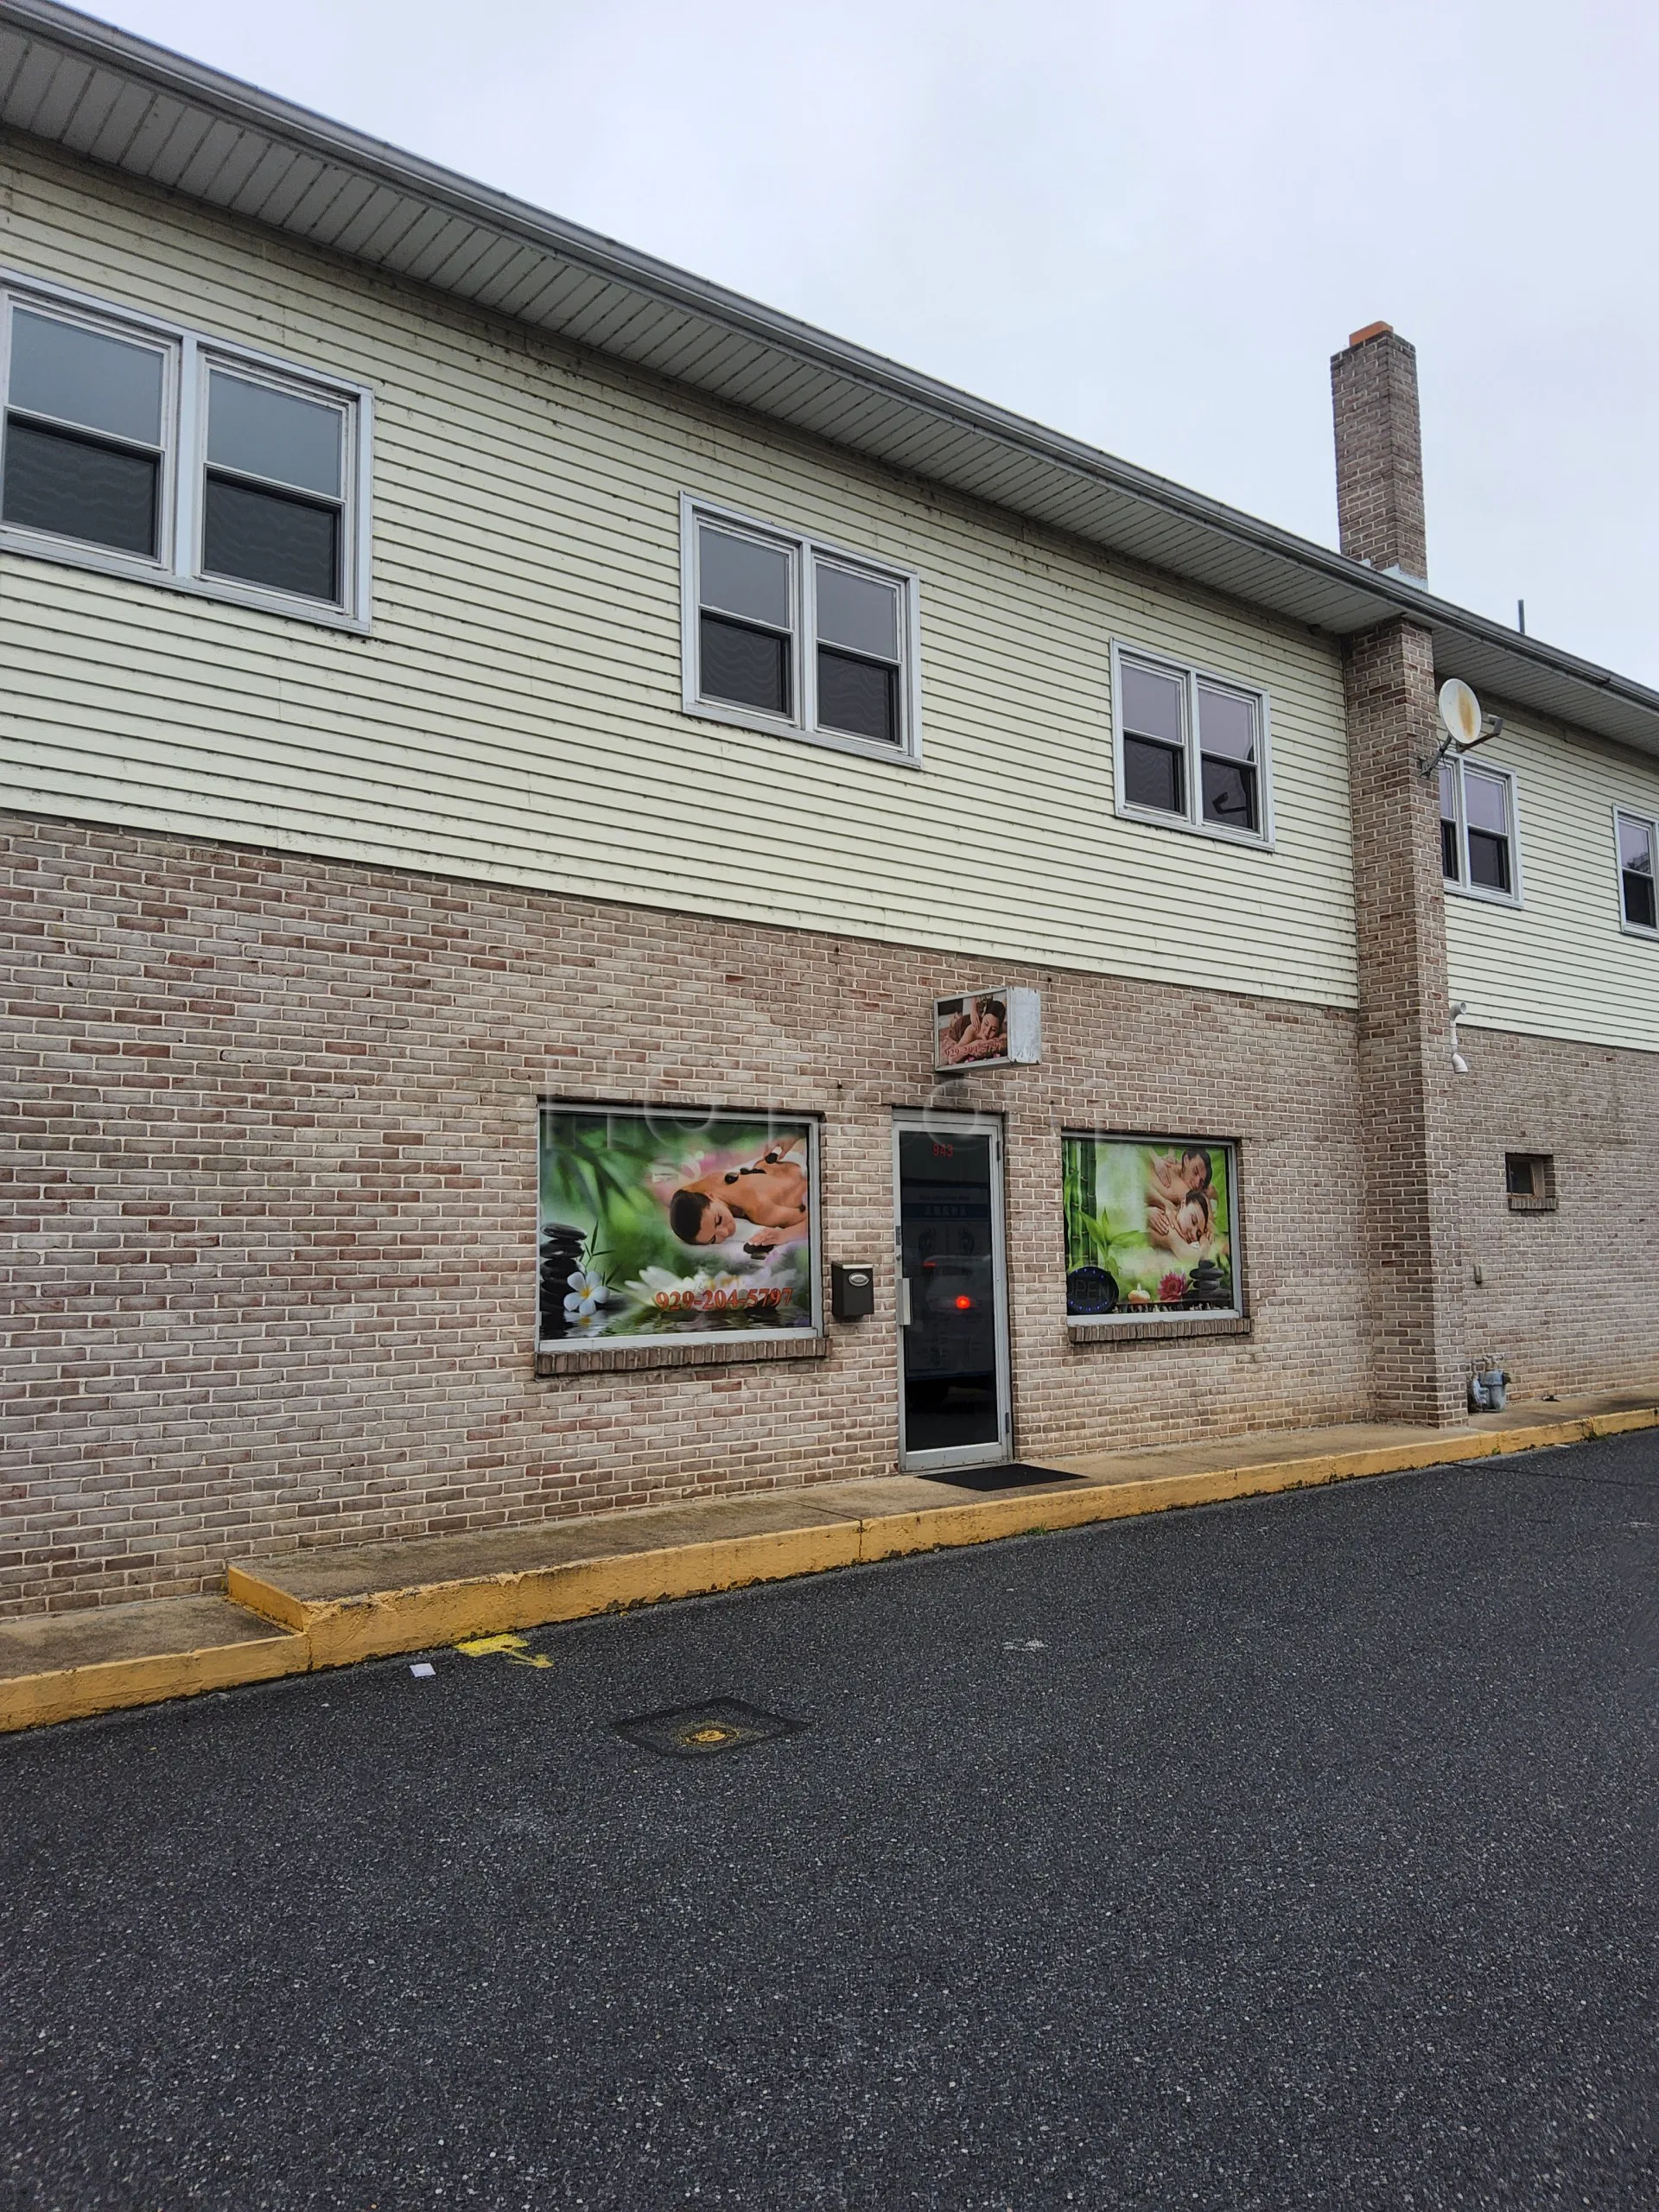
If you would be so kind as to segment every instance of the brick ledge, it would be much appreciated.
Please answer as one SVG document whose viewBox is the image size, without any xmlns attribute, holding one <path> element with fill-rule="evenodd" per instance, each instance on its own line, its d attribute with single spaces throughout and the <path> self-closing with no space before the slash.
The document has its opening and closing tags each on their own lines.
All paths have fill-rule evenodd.
<svg viewBox="0 0 1659 2212">
<path fill-rule="evenodd" d="M 1108 1317 L 1095 1319 L 1071 1316 L 1066 1322 L 1067 1333 L 1073 1344 L 1136 1343 L 1176 1341 L 1221 1337 L 1249 1337 L 1254 1331 L 1250 1316 L 1193 1314 L 1164 1319 L 1119 1320 Z"/>
<path fill-rule="evenodd" d="M 571 1374 L 662 1368 L 682 1368 L 743 1363 L 823 1358 L 829 1355 L 829 1336 L 802 1332 L 798 1338 L 748 1337 L 736 1332 L 680 1342 L 648 1340 L 537 1352 L 534 1372 L 538 1378 Z"/>
</svg>

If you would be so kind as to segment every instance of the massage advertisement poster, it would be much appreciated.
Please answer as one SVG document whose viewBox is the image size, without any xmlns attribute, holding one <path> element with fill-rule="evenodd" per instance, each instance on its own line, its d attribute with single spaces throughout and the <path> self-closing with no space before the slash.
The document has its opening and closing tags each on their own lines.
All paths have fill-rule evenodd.
<svg viewBox="0 0 1659 2212">
<path fill-rule="evenodd" d="M 1006 1065 L 1008 1056 L 1007 994 L 994 990 L 976 996 L 965 995 L 935 1001 L 936 1066 L 942 1069 L 975 1064 Z"/>
<path fill-rule="evenodd" d="M 1028 987 L 999 987 L 933 1001 L 936 1071 L 944 1072 L 1037 1063 L 1040 1056 L 1040 994 Z"/>
<path fill-rule="evenodd" d="M 1209 1140 L 1178 1139 L 1154 1141 L 1068 1134 L 1063 1137 L 1063 1185 L 1065 1223 L 1067 1310 L 1071 1316 L 1135 1316 L 1175 1311 L 1237 1313 L 1234 1207 L 1234 1154 L 1230 1145 Z"/>
<path fill-rule="evenodd" d="M 548 1107 L 542 1110 L 540 1151 L 540 1339 L 547 1345 L 740 1332 L 775 1333 L 817 1329 L 815 1125 L 806 1119 Z"/>
</svg>

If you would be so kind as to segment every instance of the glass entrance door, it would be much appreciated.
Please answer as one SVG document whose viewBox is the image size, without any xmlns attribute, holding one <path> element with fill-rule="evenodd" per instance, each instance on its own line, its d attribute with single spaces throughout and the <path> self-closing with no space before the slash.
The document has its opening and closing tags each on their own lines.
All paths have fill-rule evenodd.
<svg viewBox="0 0 1659 2212">
<path fill-rule="evenodd" d="M 1007 1459 L 1011 1446 L 1005 1300 L 1000 1127 L 982 1119 L 931 1115 L 912 1122 L 900 1118 L 895 1129 L 896 1240 L 900 1351 L 900 1464 L 921 1470 Z"/>
</svg>

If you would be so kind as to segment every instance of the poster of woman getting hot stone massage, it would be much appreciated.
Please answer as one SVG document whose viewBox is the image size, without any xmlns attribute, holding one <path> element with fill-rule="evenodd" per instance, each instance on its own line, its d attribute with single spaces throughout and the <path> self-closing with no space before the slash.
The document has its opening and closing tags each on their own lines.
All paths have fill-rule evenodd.
<svg viewBox="0 0 1659 2212">
<path fill-rule="evenodd" d="M 728 1332 L 791 1332 L 819 1327 L 815 1211 L 816 1125 L 808 1120 L 548 1106 L 541 1113 L 540 1340 L 545 1344 Z"/>
</svg>

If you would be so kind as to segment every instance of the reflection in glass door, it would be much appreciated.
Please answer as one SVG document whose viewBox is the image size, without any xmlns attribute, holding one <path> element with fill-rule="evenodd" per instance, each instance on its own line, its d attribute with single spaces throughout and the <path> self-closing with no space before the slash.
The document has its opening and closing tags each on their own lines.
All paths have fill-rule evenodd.
<svg viewBox="0 0 1659 2212">
<path fill-rule="evenodd" d="M 901 1379 L 901 1464 L 923 1469 L 1005 1459 L 1009 1454 L 1010 1433 L 1003 1260 L 1000 1133 L 994 1125 L 969 1118 L 928 1115 L 925 1123 L 899 1121 L 895 1131 L 898 1262 Z"/>
</svg>

